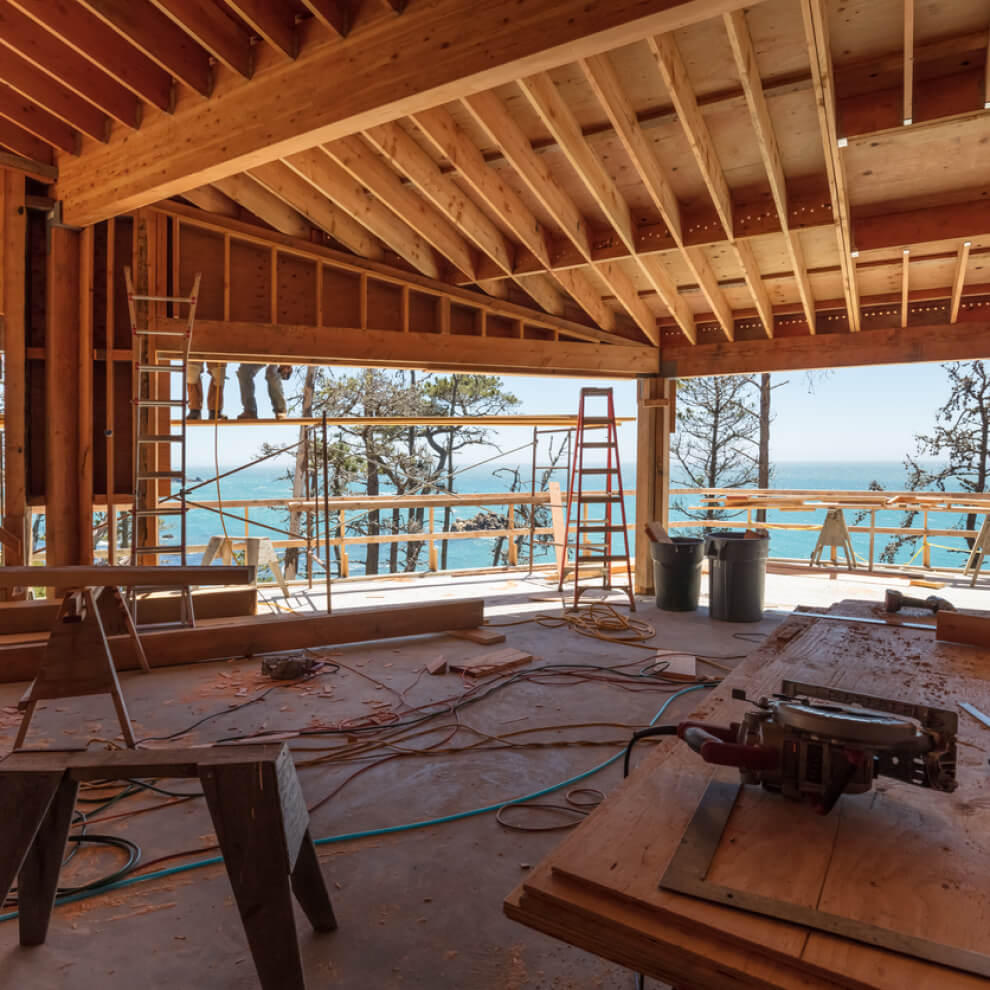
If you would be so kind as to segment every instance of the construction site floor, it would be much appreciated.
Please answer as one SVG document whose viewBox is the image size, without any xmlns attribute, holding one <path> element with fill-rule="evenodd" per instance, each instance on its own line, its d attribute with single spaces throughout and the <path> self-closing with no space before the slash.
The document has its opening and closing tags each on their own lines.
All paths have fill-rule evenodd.
<svg viewBox="0 0 990 990">
<path fill-rule="evenodd" d="M 502 915 L 502 899 L 565 833 L 510 831 L 488 813 L 439 825 L 320 846 L 319 853 L 339 921 L 338 932 L 316 936 L 296 911 L 308 986 L 360 990 L 369 988 L 633 990 L 634 974 L 509 921 Z M 575 776 L 618 752 L 632 731 L 652 720 L 670 692 L 639 678 L 634 685 L 548 676 L 518 680 L 457 712 L 429 722 L 430 734 L 404 740 L 402 748 L 378 749 L 368 761 L 300 766 L 299 775 L 318 838 L 436 819 L 507 801 Z M 19 948 L 15 921 L 0 922 L 0 988 L 124 990 L 182 986 L 245 990 L 259 986 L 223 866 L 212 864 L 57 907 L 44 946 Z M 161 746 L 174 733 L 177 745 L 201 744 L 265 731 L 338 726 L 373 715 L 386 722 L 395 707 L 427 705 L 470 689 L 458 675 L 427 676 L 423 666 L 440 655 L 452 660 L 478 654 L 486 647 L 440 635 L 317 650 L 340 666 L 302 684 L 270 688 L 257 658 L 123 674 L 121 680 L 137 735 Z M 715 676 L 741 659 L 797 605 L 827 605 L 846 597 L 880 601 L 887 586 L 923 596 L 936 592 L 964 607 L 985 607 L 986 589 L 950 583 L 937 592 L 876 575 L 769 574 L 764 621 L 743 625 L 711 621 L 704 603 L 696 613 L 665 613 L 643 598 L 635 615 L 656 627 L 654 646 L 717 658 L 718 667 L 698 663 L 698 671 Z M 543 576 L 441 576 L 341 583 L 334 588 L 334 610 L 482 596 L 492 624 L 560 614 L 560 602 Z M 142 861 L 163 870 L 217 855 L 205 801 L 150 794 L 125 798 L 100 813 L 91 831 L 125 836 L 141 846 Z M 633 675 L 651 659 L 651 652 L 580 636 L 571 630 L 526 622 L 506 628 L 507 645 L 534 654 L 526 671 L 544 664 L 625 665 Z M 35 716 L 28 744 L 48 748 L 98 744 L 119 734 L 108 697 L 49 702 Z M 86 849 L 63 872 L 63 883 L 86 881 L 119 865 L 119 853 Z M 15 707 L 24 685 L 0 684 L 0 750 L 8 752 L 20 719 Z M 290 740 L 298 764 L 320 758 L 330 743 L 325 735 Z M 302 589 L 287 602 L 267 590 L 264 597 L 302 612 L 323 606 L 322 594 Z M 615 763 L 579 784 L 608 793 L 621 778 L 621 764 Z M 683 719 L 704 695 L 703 689 L 674 700 L 663 719 Z M 539 726 L 571 726 L 510 739 L 537 745 L 509 748 L 495 738 Z M 408 754 L 429 744 L 443 750 L 482 741 L 475 752 Z M 196 781 L 161 782 L 164 788 L 194 794 Z M 564 790 L 542 800 L 563 805 Z"/>
</svg>

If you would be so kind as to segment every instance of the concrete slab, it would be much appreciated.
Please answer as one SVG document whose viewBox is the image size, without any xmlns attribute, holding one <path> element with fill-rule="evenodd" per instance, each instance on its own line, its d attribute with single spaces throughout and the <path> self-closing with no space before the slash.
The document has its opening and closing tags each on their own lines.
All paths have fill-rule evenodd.
<svg viewBox="0 0 990 990">
<path fill-rule="evenodd" d="M 576 777 L 619 753 L 632 730 L 649 722 L 672 692 L 670 687 L 640 674 L 655 651 L 602 642 L 556 626 L 560 601 L 544 578 L 514 574 L 348 582 L 334 588 L 334 609 L 482 595 L 492 624 L 506 623 L 507 645 L 532 652 L 536 660 L 497 690 L 464 682 L 457 675 L 425 676 L 428 660 L 474 655 L 486 648 L 442 635 L 314 651 L 328 664 L 315 680 L 274 688 L 260 673 L 258 659 L 127 674 L 121 679 L 138 735 L 154 745 L 205 743 L 262 732 L 293 731 L 292 746 L 317 837 L 330 838 L 469 813 Z M 341 927 L 332 935 L 313 935 L 299 914 L 300 939 L 310 986 L 405 988 L 592 988 L 630 990 L 631 973 L 508 921 L 501 914 L 502 898 L 564 833 L 510 831 L 485 812 L 436 825 L 324 844 L 319 849 Z M 47 944 L 27 951 L 17 946 L 16 923 L 0 923 L 0 988 L 27 987 L 37 990 L 190 986 L 245 990 L 258 984 L 222 866 L 212 864 L 56 908 Z M 654 646 L 712 657 L 718 665 L 698 668 L 714 676 L 736 663 L 798 603 L 823 605 L 844 597 L 879 599 L 888 584 L 906 589 L 908 584 L 868 576 L 769 575 L 765 621 L 750 626 L 713 622 L 704 607 L 695 613 L 662 613 L 644 599 L 634 617 L 655 627 Z M 204 801 L 146 794 L 128 797 L 97 813 L 90 803 L 91 830 L 127 836 L 141 846 L 146 869 L 182 866 L 216 855 Z M 44 747 L 112 744 L 117 731 L 109 698 L 53 701 L 35 716 L 30 743 Z M 117 865 L 114 852 L 84 850 L 64 870 L 63 883 L 79 883 Z M 14 708 L 23 686 L 1 685 L 0 690 L 0 748 L 9 749 L 19 718 Z M 366 724 L 408 726 L 390 745 L 359 751 L 371 737 Z M 616 763 L 577 783 L 608 793 L 622 778 Z M 673 702 L 665 719 L 683 719 L 705 695 L 701 689 Z M 985 592 L 949 586 L 938 593 L 977 608 Z M 279 605 L 303 611 L 322 605 L 320 594 L 301 592 Z M 415 722 L 447 699 L 458 702 L 458 713 Z M 195 782 L 159 782 L 164 788 L 194 794 Z M 581 679 L 547 665 L 586 664 Z M 564 805 L 566 787 L 543 800 Z M 85 795 L 111 797 L 120 786 Z"/>
</svg>

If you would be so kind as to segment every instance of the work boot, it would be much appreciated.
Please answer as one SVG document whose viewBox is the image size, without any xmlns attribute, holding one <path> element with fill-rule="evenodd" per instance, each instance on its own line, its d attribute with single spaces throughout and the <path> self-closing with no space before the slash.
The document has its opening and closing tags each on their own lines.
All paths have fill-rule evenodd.
<svg viewBox="0 0 990 990">
<path fill-rule="evenodd" d="M 187 420 L 201 420 L 202 410 L 203 395 L 201 383 L 197 382 L 195 383 L 187 383 L 187 401 L 188 405 Z"/>
<path fill-rule="evenodd" d="M 227 418 L 222 415 L 223 402 L 223 392 L 211 381 L 208 389 L 207 400 L 207 418 L 220 420 Z"/>
</svg>

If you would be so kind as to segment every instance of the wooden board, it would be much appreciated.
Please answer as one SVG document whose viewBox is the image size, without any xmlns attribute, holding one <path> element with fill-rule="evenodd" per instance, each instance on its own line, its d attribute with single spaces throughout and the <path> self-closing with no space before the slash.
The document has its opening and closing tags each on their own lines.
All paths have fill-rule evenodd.
<svg viewBox="0 0 990 990">
<path fill-rule="evenodd" d="M 256 616 L 232 622 L 211 621 L 189 628 L 142 632 L 141 639 L 151 668 L 337 644 L 368 641 L 445 632 L 452 628 L 471 628 L 481 625 L 484 619 L 484 600 L 470 599 L 465 601 L 408 605 L 349 610 L 332 615 L 300 616 Z M 0 683 L 28 680 L 35 676 L 45 645 L 43 641 L 0 648 Z M 109 637 L 118 670 L 136 669 L 139 665 L 131 642 L 125 637 Z"/>
<path fill-rule="evenodd" d="M 530 662 L 534 658 L 531 654 L 511 648 L 506 648 L 501 650 L 493 651 L 473 656 L 464 660 L 449 662 L 449 668 L 453 671 L 472 677 L 482 677 L 497 673 L 502 673 Z"/>
<path fill-rule="evenodd" d="M 990 648 L 990 617 L 984 614 L 979 615 L 950 611 L 938 611 L 936 615 L 936 638 L 941 641 L 970 644 Z"/>
<path fill-rule="evenodd" d="M 0 567 L 0 587 L 50 586 L 77 588 L 90 586 L 145 587 L 177 587 L 185 585 L 239 585 L 252 583 L 254 579 L 254 567 L 230 566 L 200 567 L 196 566 L 165 566 L 153 567 L 123 566 L 112 567 L 100 566 L 74 566 L 30 567 Z"/>
<path fill-rule="evenodd" d="M 0 635 L 23 633 L 48 633 L 61 605 L 58 601 L 35 600 L 24 602 L 0 602 Z M 253 615 L 256 609 L 257 591 L 255 587 L 195 591 L 192 595 L 196 620 Z M 176 622 L 180 620 L 181 599 L 176 595 L 157 594 L 138 598 L 138 625 Z"/>
<path fill-rule="evenodd" d="M 498 631 L 497 629 L 489 627 L 482 627 L 474 629 L 451 630 L 446 633 L 450 636 L 483 645 L 492 645 L 504 642 L 506 638 L 505 634 Z"/>
<path fill-rule="evenodd" d="M 506 911 L 535 927 L 589 948 L 623 939 L 626 964 L 658 976 L 681 975 L 691 958 L 709 956 L 715 972 L 692 976 L 695 987 L 763 985 L 805 987 L 825 978 L 831 986 L 883 988 L 967 988 L 987 985 L 980 978 L 856 943 L 659 890 L 658 883 L 712 772 L 684 745 L 671 741 L 658 746 L 615 794 L 550 855 L 514 895 Z M 978 811 L 985 801 L 987 730 L 971 719 L 960 721 L 959 790 L 950 796 L 883 779 L 874 795 L 844 798 L 831 816 L 816 816 L 806 807 L 748 787 L 737 804 L 709 874 L 713 881 L 800 903 L 977 951 L 985 951 L 985 919 L 990 911 L 990 825 Z M 832 621 L 796 613 L 704 701 L 693 717 L 723 723 L 739 716 L 743 703 L 730 700 L 731 687 L 743 687 L 751 697 L 772 692 L 784 677 L 954 709 L 964 700 L 990 711 L 990 682 L 986 649 L 937 643 L 928 631 Z M 648 926 L 632 935 L 623 920 L 630 905 L 659 925 L 675 925 L 683 934 L 659 955 Z M 873 605 L 842 602 L 833 611 L 873 617 Z M 753 980 L 754 967 L 767 963 L 782 969 L 772 981 Z M 713 937 L 731 945 L 711 958 Z M 565 924 L 557 915 L 560 904 L 569 912 Z M 719 967 L 723 953 L 732 978 Z"/>
</svg>

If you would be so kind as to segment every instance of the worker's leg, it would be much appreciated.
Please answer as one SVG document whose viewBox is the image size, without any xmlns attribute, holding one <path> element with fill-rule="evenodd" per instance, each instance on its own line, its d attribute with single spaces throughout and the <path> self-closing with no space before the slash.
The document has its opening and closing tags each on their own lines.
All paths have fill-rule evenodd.
<svg viewBox="0 0 990 990">
<path fill-rule="evenodd" d="M 223 388 L 225 380 L 226 363 L 208 363 L 207 367 L 210 377 L 210 381 L 207 400 L 207 416 L 211 419 L 223 419 Z"/>
<path fill-rule="evenodd" d="M 275 365 L 267 365 L 265 373 L 266 383 L 275 418 L 280 419 L 284 417 L 287 409 L 282 384 L 282 379 L 279 373 L 279 367 Z"/>
<path fill-rule="evenodd" d="M 188 406 L 187 419 L 200 419 L 202 412 L 203 395 L 201 381 L 201 376 L 203 365 L 199 362 L 191 362 L 187 364 L 186 378 L 187 400 Z"/>
<path fill-rule="evenodd" d="M 251 364 L 241 363 L 238 368 L 237 372 L 242 408 L 242 412 L 237 418 L 242 419 L 258 419 L 255 385 L 255 376 L 262 366 L 258 364 Z"/>
</svg>

